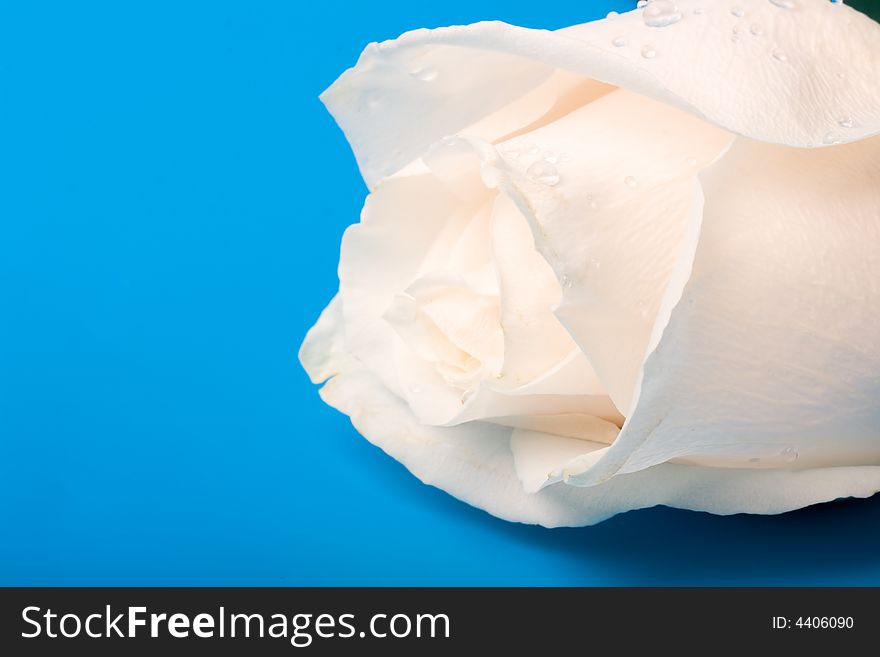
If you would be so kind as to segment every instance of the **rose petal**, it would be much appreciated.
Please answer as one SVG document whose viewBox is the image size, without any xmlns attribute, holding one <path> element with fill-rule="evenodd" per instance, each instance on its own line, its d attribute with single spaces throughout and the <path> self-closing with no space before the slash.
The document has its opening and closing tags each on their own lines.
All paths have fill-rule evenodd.
<svg viewBox="0 0 880 657">
<path fill-rule="evenodd" d="M 520 428 L 515 429 L 511 436 L 510 443 L 516 473 L 526 493 L 534 493 L 549 485 L 565 479 L 564 467 L 568 463 L 576 460 L 581 463 L 586 461 L 595 462 L 602 456 L 618 433 L 618 427 L 601 420 L 587 416 L 578 418 L 578 427 L 588 426 L 592 435 L 601 435 L 607 440 L 599 442 L 561 436 L 539 431 Z"/>
<path fill-rule="evenodd" d="M 561 485 L 549 486 L 532 495 L 525 492 L 517 476 L 509 443 L 511 429 L 479 421 L 452 427 L 431 427 L 418 424 L 403 401 L 391 393 L 360 364 L 333 377 L 321 390 L 322 399 L 350 416 L 357 431 L 403 464 L 423 482 L 441 488 L 457 498 L 506 520 L 540 524 L 549 527 L 593 524 L 623 511 L 661 504 L 716 513 L 778 513 L 846 496 L 867 497 L 880 489 L 880 466 L 818 468 L 804 471 L 745 469 L 722 469 L 697 466 L 662 464 L 636 473 L 619 475 L 600 485 L 587 488 Z"/>
<path fill-rule="evenodd" d="M 476 419 L 496 418 L 511 425 L 523 414 L 591 413 L 617 424 L 623 419 L 610 401 L 591 366 L 552 312 L 560 297 L 560 288 L 551 268 L 536 251 L 528 223 L 514 204 L 482 180 L 488 164 L 502 162 L 491 145 L 461 138 L 440 144 L 424 158 L 426 173 L 390 178 L 379 185 L 369 198 L 360 223 L 349 228 L 344 236 L 340 264 L 340 289 L 350 352 L 375 371 L 387 387 L 407 401 L 421 422 L 446 426 Z M 493 291 L 500 292 L 504 336 L 496 336 L 501 327 L 482 302 L 478 290 Z M 485 262 L 491 282 L 480 276 L 466 281 L 455 269 L 483 272 Z M 448 385 L 453 378 L 464 384 L 480 381 L 471 391 L 456 390 Z M 503 339 L 504 365 L 496 379 L 499 355 L 495 339 Z M 462 371 L 438 373 L 437 361 L 450 362 Z M 439 309 L 438 301 L 455 295 L 455 302 Z"/>
<path fill-rule="evenodd" d="M 700 167 L 717 157 L 729 143 L 730 135 L 679 110 L 623 90 L 617 90 L 526 136 L 539 150 L 534 161 L 517 156 L 500 165 L 500 188 L 519 201 L 523 212 L 531 218 L 536 247 L 552 265 L 563 284 L 563 299 L 554 312 L 588 357 L 601 382 L 621 413 L 627 415 L 656 317 L 693 216 L 701 211 L 696 175 Z M 556 172 L 559 181 L 547 185 L 534 175 L 535 162 Z M 566 158 L 553 163 L 541 158 L 543 153 L 563 154 Z"/>
<path fill-rule="evenodd" d="M 593 484 L 616 472 L 631 472 L 672 459 L 724 467 L 771 468 L 809 468 L 880 463 L 880 335 L 880 250 L 880 137 L 830 149 L 801 150 L 738 139 L 728 154 L 704 174 L 706 198 L 702 230 L 690 279 L 658 345 L 646 363 L 640 397 L 619 438 L 601 461 L 570 480 L 574 483 Z"/>
<path fill-rule="evenodd" d="M 355 67 L 345 72 L 321 97 L 348 137 L 369 186 L 419 157 L 429 145 L 445 135 L 462 132 L 490 142 L 556 113 L 552 108 L 567 107 L 567 94 L 587 101 L 608 91 L 597 79 L 682 108 L 737 134 L 770 142 L 798 146 L 855 141 L 880 132 L 880 100 L 875 75 L 880 66 L 880 25 L 853 9 L 823 0 L 798 0 L 796 10 L 786 10 L 763 0 L 739 0 L 745 16 L 734 17 L 726 4 L 696 0 L 678 0 L 683 20 L 662 28 L 646 26 L 639 11 L 554 32 L 519 28 L 496 22 L 410 32 L 393 41 L 368 46 Z M 560 69 L 581 75 L 556 83 L 549 82 Z"/>
</svg>

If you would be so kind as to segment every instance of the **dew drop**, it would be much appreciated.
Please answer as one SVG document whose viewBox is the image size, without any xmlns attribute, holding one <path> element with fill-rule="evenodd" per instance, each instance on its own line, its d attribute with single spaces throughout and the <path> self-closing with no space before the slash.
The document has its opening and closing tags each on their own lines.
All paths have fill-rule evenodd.
<svg viewBox="0 0 880 657">
<path fill-rule="evenodd" d="M 638 0 L 637 4 L 637 8 L 639 8 L 639 9 L 643 8 L 649 4 L 649 0 Z"/>
<path fill-rule="evenodd" d="M 750 31 L 752 35 L 759 36 L 763 35 L 764 32 L 762 27 L 759 24 L 755 23 L 750 26 Z"/>
<path fill-rule="evenodd" d="M 429 66 L 413 71 L 411 74 L 415 77 L 425 82 L 430 82 L 434 80 L 438 77 L 438 71 L 434 68 Z"/>
<path fill-rule="evenodd" d="M 854 122 L 851 116 L 842 116 L 837 121 L 840 126 L 844 128 L 851 128 L 854 126 Z"/>
<path fill-rule="evenodd" d="M 731 7 L 730 13 L 734 16 L 740 18 L 738 17 L 743 17 L 745 12 L 744 11 L 741 7 L 737 6 L 736 6 L 732 8 Z"/>
<path fill-rule="evenodd" d="M 618 36 L 614 38 L 613 37 L 612 42 L 611 42 L 613 46 L 618 47 L 622 47 L 626 45 L 627 44 L 627 40 L 622 36 Z"/>
<path fill-rule="evenodd" d="M 796 4 L 793 0 L 769 0 L 772 4 L 778 7 L 786 9 L 791 9 L 795 8 Z"/>
<path fill-rule="evenodd" d="M 367 91 L 363 97 L 363 102 L 366 107 L 370 109 L 376 109 L 382 105 L 382 99 L 379 93 L 375 91 Z"/>
<path fill-rule="evenodd" d="M 734 43 L 738 43 L 740 40 L 740 36 L 737 34 L 732 34 L 731 37 L 731 41 Z"/>
<path fill-rule="evenodd" d="M 619 13 L 615 11 L 610 11 L 606 16 L 607 21 L 608 20 L 612 20 L 619 16 Z"/>
<path fill-rule="evenodd" d="M 740 35 L 742 32 L 742 28 L 739 26 L 734 26 L 732 29 L 733 34 L 738 35 Z"/>
<path fill-rule="evenodd" d="M 797 450 L 792 447 L 788 447 L 781 451 L 780 457 L 787 463 L 791 463 L 797 460 L 798 456 L 799 456 Z"/>
<path fill-rule="evenodd" d="M 532 180 L 538 183 L 550 186 L 554 186 L 561 180 L 557 169 L 552 163 L 542 159 L 531 164 L 526 171 L 527 176 Z"/>
<path fill-rule="evenodd" d="M 783 62 L 787 62 L 788 58 L 784 51 L 778 48 L 777 48 L 772 51 L 772 57 L 778 61 Z"/>
<path fill-rule="evenodd" d="M 633 176 L 628 176 L 624 179 L 624 183 L 630 188 L 633 189 L 637 187 L 638 183 L 636 180 Z"/>
<path fill-rule="evenodd" d="M 839 144 L 841 141 L 840 137 L 834 132 L 829 132 L 824 135 L 823 139 L 823 143 L 827 145 Z"/>
<path fill-rule="evenodd" d="M 646 25 L 652 27 L 664 27 L 678 22 L 682 16 L 676 4 L 671 0 L 655 0 L 644 8 L 643 15 L 643 20 Z"/>
<path fill-rule="evenodd" d="M 561 286 L 565 289 L 569 289 L 572 287 L 573 283 L 572 279 L 567 275 L 563 274 L 560 279 Z"/>
<path fill-rule="evenodd" d="M 642 57 L 647 59 L 651 59 L 656 58 L 657 52 L 654 47 L 650 45 L 647 45 L 642 48 L 641 53 Z"/>
</svg>

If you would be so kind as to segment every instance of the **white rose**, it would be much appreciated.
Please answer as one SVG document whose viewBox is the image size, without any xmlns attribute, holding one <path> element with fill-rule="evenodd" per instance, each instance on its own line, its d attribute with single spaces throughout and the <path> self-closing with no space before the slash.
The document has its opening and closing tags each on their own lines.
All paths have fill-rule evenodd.
<svg viewBox="0 0 880 657">
<path fill-rule="evenodd" d="M 844 496 L 868 496 L 880 489 L 880 136 L 880 26 L 852 9 L 822 0 L 797 0 L 788 8 L 767 0 L 738 0 L 736 10 L 722 2 L 654 0 L 647 8 L 554 32 L 489 23 L 407 33 L 395 41 L 372 45 L 321 97 L 346 133 L 371 191 L 359 223 L 349 228 L 342 242 L 339 291 L 301 347 L 301 360 L 328 403 L 350 416 L 359 431 L 427 482 L 502 518 L 551 526 L 591 524 L 621 511 L 659 504 L 722 513 L 776 513 Z"/>
</svg>

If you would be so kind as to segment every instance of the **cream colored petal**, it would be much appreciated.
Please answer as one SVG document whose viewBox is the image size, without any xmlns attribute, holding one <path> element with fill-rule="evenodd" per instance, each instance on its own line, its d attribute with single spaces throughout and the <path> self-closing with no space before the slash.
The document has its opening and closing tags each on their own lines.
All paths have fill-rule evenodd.
<svg viewBox="0 0 880 657">
<path fill-rule="evenodd" d="M 600 80 L 679 107 L 735 133 L 764 141 L 801 146 L 854 141 L 880 132 L 880 93 L 875 78 L 880 65 L 880 25 L 849 7 L 820 0 L 797 0 L 797 8 L 788 11 L 765 0 L 737 0 L 744 16 L 734 16 L 726 3 L 701 0 L 678 0 L 682 20 L 662 28 L 646 26 L 641 10 L 553 32 L 489 23 L 410 32 L 393 41 L 368 46 L 356 66 L 343 74 L 321 97 L 346 134 L 369 186 L 421 156 L 427 147 L 445 135 L 462 132 L 486 141 L 495 141 L 513 131 L 541 123 L 541 116 L 549 116 L 608 92 Z M 581 75 L 551 82 L 560 70 Z M 565 96 L 576 96 L 577 102 L 566 102 Z"/>
<path fill-rule="evenodd" d="M 706 200 L 702 230 L 691 277 L 658 345 L 646 363 L 640 397 L 618 440 L 602 461 L 571 481 L 591 485 L 617 472 L 631 472 L 672 459 L 721 467 L 803 469 L 880 463 L 880 249 L 880 137 L 857 143 L 828 149 L 802 150 L 741 140 L 704 177 Z"/>
<path fill-rule="evenodd" d="M 454 427 L 428 427 L 417 423 L 405 403 L 390 392 L 363 367 L 354 367 L 333 377 L 320 391 L 324 401 L 350 416 L 357 431 L 404 465 L 420 480 L 503 519 L 552 527 L 590 525 L 622 512 L 661 504 L 716 513 L 778 513 L 842 497 L 867 497 L 880 489 L 880 466 L 819 468 L 804 471 L 731 469 L 665 464 L 630 474 L 619 475 L 602 484 L 584 489 L 557 483 L 532 494 L 526 493 L 517 475 L 510 443 L 511 429 L 479 421 Z"/>
<path fill-rule="evenodd" d="M 517 428 L 512 432 L 510 444 L 514 460 L 514 469 L 526 493 L 534 493 L 549 485 L 565 480 L 564 466 L 574 460 L 581 462 L 594 462 L 602 456 L 607 449 L 608 444 L 616 437 L 619 428 L 596 418 L 587 416 L 579 418 L 582 429 L 589 435 L 604 438 L 602 442 L 562 436 L 539 431 Z"/>
</svg>

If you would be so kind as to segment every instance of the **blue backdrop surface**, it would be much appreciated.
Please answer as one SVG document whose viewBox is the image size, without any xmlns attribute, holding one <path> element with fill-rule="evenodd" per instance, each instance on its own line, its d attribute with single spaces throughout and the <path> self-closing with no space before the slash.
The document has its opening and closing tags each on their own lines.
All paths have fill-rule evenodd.
<svg viewBox="0 0 880 657">
<path fill-rule="evenodd" d="M 502 522 L 423 485 L 355 432 L 346 418 L 322 404 L 294 357 L 301 339 L 335 289 L 339 238 L 346 225 L 356 220 L 366 192 L 347 145 L 316 95 L 356 59 L 366 42 L 394 37 L 407 29 L 492 19 L 548 29 L 599 17 L 631 3 L 605 0 L 558 3 L 458 0 L 435 2 L 212 2 L 2 3 L 0 18 L 0 584 L 174 585 L 473 584 L 487 585 L 880 584 L 880 500 L 838 502 L 777 517 L 723 517 L 660 508 L 625 514 L 593 528 L 552 531 Z"/>
</svg>

